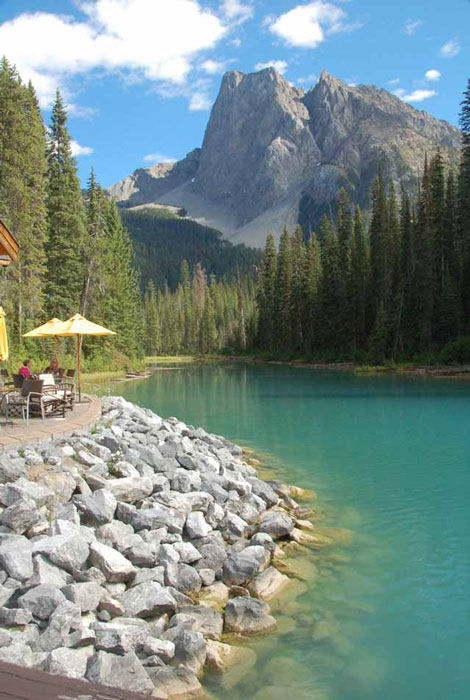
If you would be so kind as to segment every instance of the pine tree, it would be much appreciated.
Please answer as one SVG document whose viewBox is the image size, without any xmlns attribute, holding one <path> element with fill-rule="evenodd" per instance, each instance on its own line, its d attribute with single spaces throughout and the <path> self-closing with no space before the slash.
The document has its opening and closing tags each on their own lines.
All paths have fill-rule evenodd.
<svg viewBox="0 0 470 700">
<path fill-rule="evenodd" d="M 350 308 L 352 324 L 352 347 L 355 349 L 362 347 L 365 341 L 366 332 L 367 291 L 369 284 L 369 267 L 368 250 L 361 210 L 356 205 L 351 252 L 350 297 Z"/>
<path fill-rule="evenodd" d="M 36 96 L 32 85 L 24 86 L 15 69 L 4 58 L 0 65 L 0 102 L 2 106 L 0 113 L 0 216 L 16 236 L 20 244 L 19 260 L 2 274 L 3 297 L 2 302 L 8 313 L 10 325 L 14 330 L 13 347 L 22 342 L 21 335 L 40 318 L 44 295 L 46 217 L 45 204 L 46 183 L 45 132 Z"/>
<path fill-rule="evenodd" d="M 327 217 L 323 216 L 320 225 L 320 235 L 323 242 L 321 263 L 322 267 L 322 274 L 320 290 L 320 302 L 321 306 L 320 317 L 320 330 L 323 348 L 336 354 L 341 350 L 344 344 L 343 331 L 344 316 L 342 306 L 344 298 L 344 281 L 341 266 L 341 253 L 336 229 Z"/>
<path fill-rule="evenodd" d="M 47 212 L 49 233 L 46 249 L 47 257 L 47 304 L 49 315 L 61 318 L 67 318 L 78 310 L 83 284 L 83 268 L 82 253 L 85 236 L 85 216 L 75 161 L 71 153 L 71 141 L 67 127 L 67 116 L 59 90 L 53 107 L 47 152 L 48 168 Z"/>
<path fill-rule="evenodd" d="M 204 306 L 200 326 L 199 350 L 202 355 L 215 351 L 217 333 L 215 323 L 214 306 L 211 294 L 209 292 L 205 294 Z"/>
<path fill-rule="evenodd" d="M 275 291 L 275 342 L 283 351 L 290 352 L 293 344 L 292 339 L 292 256 L 290 236 L 286 228 L 281 236 L 277 260 L 277 265 Z"/>
<path fill-rule="evenodd" d="M 303 326 L 304 330 L 304 352 L 311 353 L 319 344 L 320 298 L 321 272 L 321 254 L 320 245 L 316 235 L 312 230 L 306 247 L 305 262 L 304 291 L 304 299 L 305 297 Z"/>
<path fill-rule="evenodd" d="M 461 288 L 463 333 L 470 333 L 470 208 L 469 204 L 470 200 L 470 78 L 462 99 L 459 120 L 462 136 L 461 156 L 458 183 L 458 209 L 457 232 L 458 245 L 461 258 Z"/>
<path fill-rule="evenodd" d="M 144 302 L 145 324 L 145 351 L 146 355 L 153 356 L 157 355 L 160 351 L 161 345 L 161 333 L 157 303 L 157 296 L 155 286 L 152 279 L 147 285 Z"/>
<path fill-rule="evenodd" d="M 379 308 L 383 304 L 386 314 L 390 308 L 392 287 L 392 243 L 390 235 L 390 224 L 388 206 L 381 168 L 379 168 L 379 172 L 372 189 L 372 212 L 369 236 L 370 242 L 371 286 L 371 314 L 374 319 Z"/>
<path fill-rule="evenodd" d="M 304 344 L 304 334 L 305 330 L 303 326 L 305 301 L 306 267 L 306 250 L 303 238 L 302 228 L 298 225 L 294 234 L 291 239 L 292 274 L 291 293 L 292 334 L 292 348 L 294 352 L 298 353 L 302 351 Z"/>
<path fill-rule="evenodd" d="M 415 257 L 413 287 L 413 295 L 414 299 L 413 308 L 415 316 L 415 330 L 414 335 L 417 349 L 422 350 L 429 346 L 432 339 L 432 325 L 434 301 L 433 284 L 433 264 L 431 230 L 431 183 L 428 162 L 426 157 L 418 207 L 418 215 L 414 230 L 414 245 Z"/>
<path fill-rule="evenodd" d="M 87 312 L 89 303 L 93 298 L 94 286 L 98 284 L 105 273 L 103 265 L 106 259 L 108 243 L 108 234 L 107 230 L 108 208 L 106 199 L 102 189 L 96 180 L 93 168 L 88 181 L 87 191 L 85 195 L 86 229 L 83 241 L 82 259 L 83 265 L 83 280 L 80 301 L 80 312 L 84 317 Z"/>
<path fill-rule="evenodd" d="M 381 364 L 385 361 L 387 355 L 388 341 L 387 314 L 383 303 L 381 303 L 378 309 L 376 316 L 375 323 L 369 338 L 369 354 L 368 352 L 369 361 L 376 365 Z"/>
<path fill-rule="evenodd" d="M 258 330 L 258 343 L 260 348 L 269 350 L 273 348 L 274 342 L 275 308 L 275 297 L 277 254 L 274 238 L 271 234 L 266 237 L 264 256 L 264 260 L 260 270 L 257 288 L 257 296 L 259 313 Z"/>
</svg>

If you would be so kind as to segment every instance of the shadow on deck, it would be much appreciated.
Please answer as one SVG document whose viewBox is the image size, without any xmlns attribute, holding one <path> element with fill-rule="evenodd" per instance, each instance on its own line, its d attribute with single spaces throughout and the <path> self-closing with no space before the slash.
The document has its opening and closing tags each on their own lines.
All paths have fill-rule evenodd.
<svg viewBox="0 0 470 700">
<path fill-rule="evenodd" d="M 101 414 L 101 402 L 99 398 L 90 395 L 85 403 L 75 404 L 73 411 L 67 411 L 64 419 L 59 416 L 48 417 L 43 424 L 40 417 L 31 418 L 28 428 L 21 418 L 13 418 L 13 425 L 4 425 L 4 418 L 0 416 L 0 452 L 4 450 L 22 446 L 30 442 L 44 441 L 58 437 L 62 434 L 66 435 L 78 430 L 89 428 Z"/>
</svg>

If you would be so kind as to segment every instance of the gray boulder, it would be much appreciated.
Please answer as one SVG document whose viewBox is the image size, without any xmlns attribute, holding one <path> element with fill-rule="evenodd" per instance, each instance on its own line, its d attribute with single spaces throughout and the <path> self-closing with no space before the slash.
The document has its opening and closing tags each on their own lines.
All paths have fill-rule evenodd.
<svg viewBox="0 0 470 700">
<path fill-rule="evenodd" d="M 93 542 L 90 546 L 90 563 L 100 569 L 105 576 L 108 582 L 124 582 L 132 580 L 136 574 L 136 570 L 129 560 L 127 559 L 119 552 L 106 545 L 99 542 Z"/>
<path fill-rule="evenodd" d="M 244 585 L 257 575 L 266 569 L 270 561 L 270 553 L 264 547 L 258 546 L 249 546 L 240 551 L 230 555 L 224 564 L 222 580 L 229 586 L 236 585 Z"/>
<path fill-rule="evenodd" d="M 48 619 L 60 603 L 66 600 L 64 594 L 57 588 L 50 585 L 45 584 L 34 587 L 18 598 L 18 606 L 29 611 L 37 618 L 44 620 Z"/>
<path fill-rule="evenodd" d="M 22 477 L 26 477 L 25 462 L 24 458 L 12 458 L 14 459 L 5 458 L 0 461 L 0 482 L 2 484 L 15 481 Z"/>
<path fill-rule="evenodd" d="M 45 486 L 22 477 L 13 483 L 7 484 L 2 493 L 1 500 L 4 505 L 9 506 L 23 499 L 29 499 L 33 500 L 38 508 L 45 506 L 51 505 L 54 499 L 54 492 Z"/>
<path fill-rule="evenodd" d="M 185 620 L 191 620 L 191 629 L 200 632 L 206 639 L 219 640 L 221 637 L 223 629 L 223 618 L 221 614 L 209 606 L 201 605 L 190 605 L 188 606 L 181 606 L 178 610 L 177 614 L 173 616 L 169 624 L 169 629 L 176 626 L 184 625 Z"/>
<path fill-rule="evenodd" d="M 122 656 L 118 656 L 104 651 L 98 651 L 88 660 L 86 672 L 86 678 L 90 681 L 98 684 L 145 693 L 152 693 L 154 686 L 153 684 L 135 653 L 131 651 Z"/>
<path fill-rule="evenodd" d="M 40 637 L 36 645 L 38 651 L 51 651 L 57 648 L 67 646 L 72 646 L 73 642 L 72 632 L 81 630 L 82 626 L 81 613 L 80 608 L 72 602 L 66 600 L 57 606 L 49 618 L 49 622 L 47 627 Z"/>
<path fill-rule="evenodd" d="M 166 563 L 165 566 L 165 585 L 173 587 L 185 594 L 197 593 L 201 588 L 202 583 L 199 574 L 193 567 L 183 563 L 173 564 Z"/>
<path fill-rule="evenodd" d="M 147 671 L 154 685 L 154 694 L 158 697 L 165 697 L 174 699 L 181 698 L 190 698 L 193 700 L 204 697 L 204 692 L 200 683 L 194 673 L 184 666 L 180 666 L 176 668 L 172 668 L 168 667 L 147 668 Z"/>
<path fill-rule="evenodd" d="M 20 581 L 23 581 L 31 577 L 33 573 L 32 546 L 28 539 L 22 536 L 18 536 L 0 545 L 0 565 L 10 577 Z"/>
<path fill-rule="evenodd" d="M 11 626 L 22 626 L 27 625 L 33 620 L 32 614 L 29 610 L 23 609 L 11 609 L 4 607 L 0 607 L 0 624 L 8 627 Z"/>
<path fill-rule="evenodd" d="M 151 508 L 140 510 L 134 510 L 130 517 L 130 523 L 135 530 L 139 531 L 143 529 L 154 530 L 163 527 L 167 527 L 168 531 L 174 533 L 182 533 L 185 521 L 185 515 L 173 508 L 160 504 L 154 504 Z"/>
<path fill-rule="evenodd" d="M 230 633 L 253 634 L 257 634 L 267 632 L 276 628 L 276 619 L 270 615 L 270 609 L 268 604 L 260 600 L 248 597 L 236 597 L 231 599 L 227 603 L 225 613 L 225 631 Z"/>
<path fill-rule="evenodd" d="M 68 585 L 63 588 L 62 591 L 66 598 L 77 605 L 83 613 L 96 610 L 102 598 L 106 593 L 104 589 L 96 582 L 80 582 Z"/>
<path fill-rule="evenodd" d="M 92 495 L 78 495 L 74 497 L 74 502 L 81 515 L 81 519 L 83 523 L 98 527 L 103 525 L 112 521 L 116 510 L 117 502 L 116 497 L 108 490 L 103 488 L 94 491 Z"/>
<path fill-rule="evenodd" d="M 249 477 L 248 481 L 251 485 L 252 489 L 252 493 L 260 497 L 266 503 L 268 507 L 272 507 L 274 505 L 278 502 L 279 498 L 273 488 L 267 483 L 255 477 Z"/>
<path fill-rule="evenodd" d="M 21 498 L 5 509 L 0 515 L 0 523 L 20 535 L 41 521 L 45 520 L 45 512 L 38 508 L 35 501 L 30 498 Z"/>
<path fill-rule="evenodd" d="M 33 575 L 27 584 L 34 586 L 46 584 L 61 588 L 71 579 L 71 576 L 64 570 L 54 564 L 45 556 L 37 553 L 33 558 Z"/>
<path fill-rule="evenodd" d="M 262 517 L 257 529 L 261 533 L 269 534 L 273 540 L 279 539 L 283 537 L 287 537 L 292 531 L 294 527 L 294 524 L 291 518 L 285 513 L 278 511 L 267 511 Z"/>
<path fill-rule="evenodd" d="M 51 562 L 73 574 L 75 570 L 79 570 L 84 567 L 89 555 L 89 545 L 81 535 L 70 535 L 58 535 L 41 539 L 33 544 L 33 554 L 44 554 Z"/>
<path fill-rule="evenodd" d="M 143 499 L 152 494 L 154 489 L 152 480 L 149 478 L 138 477 L 130 477 L 108 480 L 107 487 L 115 497 L 117 500 L 130 503 L 134 503 Z"/>
<path fill-rule="evenodd" d="M 94 623 L 93 627 L 96 637 L 94 645 L 97 651 L 104 651 L 122 656 L 126 654 L 137 646 L 143 644 L 147 637 L 147 632 L 138 627 L 134 627 L 130 625 L 111 625 L 103 623 Z"/>
<path fill-rule="evenodd" d="M 185 529 L 190 539 L 202 538 L 207 536 L 212 530 L 211 526 L 205 521 L 204 514 L 200 511 L 196 511 L 189 513 L 186 519 Z"/>
<path fill-rule="evenodd" d="M 148 581 L 131 588 L 120 597 L 120 601 L 124 607 L 126 616 L 144 618 L 168 612 L 173 613 L 177 606 L 177 602 L 172 594 L 158 583 L 154 581 Z"/>
<path fill-rule="evenodd" d="M 203 635 L 199 632 L 182 628 L 174 628 L 169 630 L 165 633 L 165 637 L 174 643 L 175 647 L 175 654 L 169 661 L 170 665 L 178 666 L 182 665 L 197 675 L 202 671 L 206 658 L 206 647 Z"/>
<path fill-rule="evenodd" d="M 71 678 L 82 679 L 85 675 L 87 664 L 87 655 L 82 651 L 65 647 L 61 647 L 50 652 L 47 657 L 42 668 L 50 673 Z"/>
</svg>

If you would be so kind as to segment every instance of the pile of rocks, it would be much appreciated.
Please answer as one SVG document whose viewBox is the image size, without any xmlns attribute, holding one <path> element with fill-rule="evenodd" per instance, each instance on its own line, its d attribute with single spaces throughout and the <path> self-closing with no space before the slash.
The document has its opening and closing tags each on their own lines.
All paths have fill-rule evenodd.
<svg viewBox="0 0 470 700">
<path fill-rule="evenodd" d="M 10 452 L 0 459 L 0 660 L 113 686 L 169 698 L 186 696 L 197 697 L 203 692 L 198 679 L 206 666 L 218 670 L 240 663 L 243 648 L 220 642 L 223 633 L 258 634 L 277 627 L 267 602 L 290 581 L 273 566 L 273 559 L 282 554 L 278 540 L 299 539 L 303 510 L 292 498 L 296 488 L 258 479 L 255 469 L 241 460 L 242 449 L 224 439 L 170 418 L 166 420 L 117 396 L 103 400 L 103 416 L 91 432 Z"/>
</svg>

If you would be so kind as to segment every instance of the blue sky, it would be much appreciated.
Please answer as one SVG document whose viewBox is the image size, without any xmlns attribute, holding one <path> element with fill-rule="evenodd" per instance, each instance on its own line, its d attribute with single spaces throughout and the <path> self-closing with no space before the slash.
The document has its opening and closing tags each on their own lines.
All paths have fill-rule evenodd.
<svg viewBox="0 0 470 700">
<path fill-rule="evenodd" d="M 92 164 L 103 186 L 110 185 L 136 169 L 160 160 L 179 158 L 201 144 L 211 105 L 217 94 L 223 72 L 233 69 L 250 72 L 272 62 L 292 84 L 309 89 L 323 68 L 348 83 L 374 84 L 392 91 L 416 107 L 457 124 L 460 97 L 470 75 L 470 0 L 397 0 L 385 3 L 380 0 L 145 0 L 0 0 L 0 51 L 16 64 L 24 78 L 33 80 L 47 121 L 56 86 L 61 88 L 69 105 L 70 127 L 82 180 L 86 180 Z"/>
</svg>

